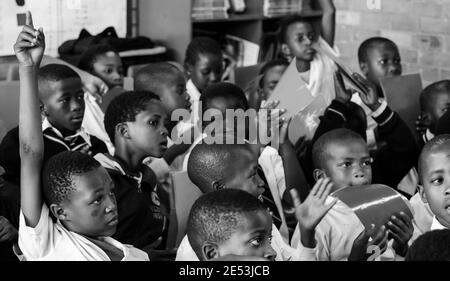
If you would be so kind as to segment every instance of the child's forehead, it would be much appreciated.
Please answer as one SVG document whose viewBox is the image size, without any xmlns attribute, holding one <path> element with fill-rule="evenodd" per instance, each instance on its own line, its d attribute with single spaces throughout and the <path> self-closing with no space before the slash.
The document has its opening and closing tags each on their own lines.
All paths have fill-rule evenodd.
<svg viewBox="0 0 450 281">
<path fill-rule="evenodd" d="M 438 149 L 430 151 L 423 156 L 422 155 L 421 161 L 425 172 L 432 172 L 437 170 L 446 169 L 446 170 L 450 169 L 450 144 L 448 144 L 444 146 L 446 147 L 442 147 Z"/>
<path fill-rule="evenodd" d="M 367 146 L 362 140 L 350 139 L 345 140 L 338 140 L 331 142 L 325 147 L 324 152 L 328 155 L 334 158 L 348 158 L 365 157 L 370 156 Z"/>
<path fill-rule="evenodd" d="M 398 48 L 394 43 L 384 42 L 380 42 L 374 44 L 367 49 L 367 53 L 369 56 L 376 55 L 400 55 L 399 52 Z"/>
<path fill-rule="evenodd" d="M 72 176 L 72 181 L 74 185 L 75 189 L 75 193 L 82 195 L 89 195 L 89 194 L 103 189 L 107 186 L 111 185 L 112 181 L 108 173 L 104 168 L 100 166 L 89 171 L 79 174 Z"/>
<path fill-rule="evenodd" d="M 203 53 L 198 53 L 196 57 L 196 65 L 199 66 L 204 66 L 211 65 L 215 64 L 222 63 L 222 56 L 218 55 L 220 54 L 215 54 L 211 52 L 201 52 Z"/>
<path fill-rule="evenodd" d="M 153 116 L 157 115 L 165 118 L 167 117 L 167 113 L 165 108 L 160 100 L 156 100 L 155 99 L 148 101 L 145 106 L 145 110 L 142 111 L 138 113 L 136 117 L 141 116 Z"/>
<path fill-rule="evenodd" d="M 59 95 L 62 93 L 74 93 L 78 92 L 83 89 L 82 88 L 82 83 L 80 78 L 76 77 L 70 77 L 72 78 L 61 79 L 57 81 L 51 81 L 53 80 L 46 81 L 44 82 L 39 84 L 40 91 L 43 96 L 48 98 L 51 97 Z"/>
<path fill-rule="evenodd" d="M 242 212 L 241 215 L 242 219 L 241 230 L 248 233 L 263 232 L 270 233 L 272 225 L 272 220 L 270 215 L 267 210 L 262 209 L 246 212 Z"/>
<path fill-rule="evenodd" d="M 307 22 L 298 21 L 291 23 L 287 28 L 287 33 L 288 36 L 293 34 L 300 33 L 306 33 L 313 32 L 314 30 L 311 23 Z"/>
</svg>

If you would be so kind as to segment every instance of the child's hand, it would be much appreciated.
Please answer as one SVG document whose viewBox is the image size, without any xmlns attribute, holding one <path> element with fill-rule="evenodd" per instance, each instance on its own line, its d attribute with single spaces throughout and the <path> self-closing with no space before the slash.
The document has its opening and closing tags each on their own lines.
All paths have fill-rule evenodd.
<svg viewBox="0 0 450 281">
<path fill-rule="evenodd" d="M 0 242 L 12 241 L 16 240 L 18 236 L 18 232 L 17 229 L 13 226 L 11 224 L 5 217 L 1 216 L 0 217 Z"/>
<path fill-rule="evenodd" d="M 279 125 L 279 130 L 280 144 L 285 144 L 283 143 L 289 142 L 288 135 L 288 131 L 291 120 L 291 118 L 286 119 L 281 117 Z"/>
<path fill-rule="evenodd" d="M 381 226 L 378 232 L 374 238 L 369 242 L 370 237 L 374 234 L 375 229 L 375 225 L 372 225 L 372 228 L 364 230 L 355 240 L 352 247 L 350 254 L 348 258 L 349 261 L 362 261 L 373 260 L 383 253 L 387 248 L 388 237 L 388 233 L 385 226 Z"/>
<path fill-rule="evenodd" d="M 271 102 L 262 101 L 260 110 L 258 116 L 258 123 L 267 120 L 267 136 L 271 136 L 272 139 L 276 134 L 273 134 L 274 130 L 280 131 L 284 123 L 291 121 L 286 119 L 281 116 L 286 113 L 286 109 L 278 109 L 279 101 L 269 101 Z M 263 118 L 263 114 L 266 114 L 265 110 L 267 110 L 267 118 Z M 286 129 L 286 136 L 287 134 L 287 127 Z M 280 137 L 281 141 L 283 139 Z"/>
<path fill-rule="evenodd" d="M 420 113 L 416 121 L 416 130 L 419 135 L 425 135 L 428 128 L 430 127 L 431 123 L 429 119 L 426 114 Z"/>
<path fill-rule="evenodd" d="M 290 190 L 296 212 L 296 216 L 300 227 L 302 244 L 307 247 L 313 248 L 315 243 L 314 238 L 314 231 L 316 227 L 332 207 L 336 204 L 337 200 L 335 197 L 329 204 L 325 203 L 328 196 L 331 191 L 333 184 L 329 178 L 319 179 L 310 192 L 305 201 L 301 204 L 297 190 L 293 189 Z"/>
<path fill-rule="evenodd" d="M 411 238 L 413 234 L 414 228 L 411 222 L 411 218 L 404 213 L 402 212 L 392 217 L 388 223 L 387 222 L 387 227 L 394 240 L 393 244 L 393 248 L 397 254 L 403 257 L 407 255 L 406 254 L 408 249 L 408 243 Z"/>
<path fill-rule="evenodd" d="M 79 151 L 80 152 L 86 154 L 90 156 L 92 156 L 92 150 L 91 152 L 90 147 L 87 143 L 86 145 L 82 147 Z"/>
<path fill-rule="evenodd" d="M 18 38 L 14 46 L 14 50 L 17 58 L 19 62 L 20 66 L 29 67 L 39 67 L 44 53 L 45 47 L 45 38 L 42 27 L 38 29 L 40 30 L 35 30 L 33 24 L 31 13 L 27 11 L 26 18 L 26 23 L 18 37 Z"/>
<path fill-rule="evenodd" d="M 108 89 L 108 87 L 104 81 L 97 77 L 86 72 L 81 72 L 80 75 L 82 81 L 83 87 L 84 90 L 88 92 L 95 97 L 97 103 L 101 103 L 102 101 L 102 96 L 107 93 Z"/>
<path fill-rule="evenodd" d="M 378 99 L 378 96 L 376 86 L 363 77 L 359 74 L 357 73 L 353 73 L 353 77 L 358 81 L 365 86 L 366 90 L 365 93 L 361 92 L 359 92 L 360 97 L 364 104 L 366 104 L 372 111 L 376 111 L 380 106 L 381 104 Z"/>
<path fill-rule="evenodd" d="M 334 83 L 336 95 L 336 100 L 344 104 L 347 104 L 351 99 L 353 93 L 352 91 L 345 88 L 345 85 L 341 74 L 339 70 L 337 70 L 334 74 Z"/>
</svg>

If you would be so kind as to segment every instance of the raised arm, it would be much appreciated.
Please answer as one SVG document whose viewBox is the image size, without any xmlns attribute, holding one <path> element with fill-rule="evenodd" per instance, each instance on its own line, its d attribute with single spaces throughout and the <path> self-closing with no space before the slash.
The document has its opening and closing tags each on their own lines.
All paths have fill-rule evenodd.
<svg viewBox="0 0 450 281">
<path fill-rule="evenodd" d="M 336 10 L 334 5 L 333 0 L 318 0 L 318 4 L 319 4 L 322 11 L 323 12 L 321 24 L 321 32 L 322 36 L 327 43 L 332 47 L 334 46 L 335 32 L 335 10 Z"/>
<path fill-rule="evenodd" d="M 43 137 L 41 129 L 41 117 L 39 107 L 37 77 L 37 73 L 45 48 L 45 41 L 43 29 L 35 30 L 32 21 L 31 13 L 27 12 L 26 19 L 26 23 L 14 46 L 14 50 L 19 63 L 20 90 L 19 109 L 19 137 L 21 164 L 21 208 L 27 225 L 31 227 L 35 227 L 39 221 L 43 202 L 41 192 L 41 169 L 44 150 Z"/>
</svg>

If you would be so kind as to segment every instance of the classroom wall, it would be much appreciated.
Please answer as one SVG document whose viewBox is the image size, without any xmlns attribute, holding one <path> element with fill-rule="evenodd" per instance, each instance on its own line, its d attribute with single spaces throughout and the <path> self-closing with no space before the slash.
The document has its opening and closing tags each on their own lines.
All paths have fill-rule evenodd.
<svg viewBox="0 0 450 281">
<path fill-rule="evenodd" d="M 336 43 L 344 58 L 356 70 L 360 70 L 357 61 L 357 50 L 359 45 L 364 39 L 374 36 L 381 36 L 386 37 L 396 42 L 399 47 L 402 58 L 404 73 L 421 73 L 424 85 L 442 79 L 450 79 L 450 0 L 334 0 L 337 11 Z"/>
</svg>

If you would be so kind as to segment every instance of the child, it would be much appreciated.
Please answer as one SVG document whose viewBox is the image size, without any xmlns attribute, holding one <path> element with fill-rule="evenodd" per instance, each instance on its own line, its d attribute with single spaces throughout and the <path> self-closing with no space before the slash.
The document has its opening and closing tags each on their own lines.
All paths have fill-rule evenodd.
<svg viewBox="0 0 450 281">
<path fill-rule="evenodd" d="M 450 207 L 449 203 L 450 197 L 450 189 L 448 184 L 450 169 L 450 162 L 448 158 L 448 153 L 450 146 L 450 135 L 444 134 L 435 137 L 425 145 L 421 153 L 418 164 L 418 171 L 421 184 L 420 189 L 420 194 L 424 203 L 427 203 L 434 215 L 434 216 L 430 230 L 450 228 Z"/>
<path fill-rule="evenodd" d="M 335 19 L 335 8 L 332 0 L 320 0 L 319 3 L 321 5 L 323 13 L 321 24 L 321 36 L 317 35 L 311 23 L 300 16 L 296 15 L 289 16 L 283 19 L 280 24 L 279 41 L 281 45 L 281 51 L 284 57 L 290 61 L 295 58 L 298 73 L 299 71 L 299 79 L 303 79 L 306 83 L 309 90 L 314 97 L 323 96 L 323 111 L 331 102 L 335 96 L 333 76 L 336 67 L 334 62 L 320 51 L 317 51 L 317 46 L 320 49 L 327 49 L 328 51 L 337 55 L 336 51 L 332 49 L 334 45 Z M 318 124 L 318 119 L 314 122 Z"/>
<path fill-rule="evenodd" d="M 436 128 L 438 121 L 450 107 L 450 80 L 443 80 L 434 83 L 426 87 L 422 92 L 420 98 L 421 114 L 418 121 L 418 132 L 422 138 L 423 142 L 425 143 L 432 139 L 436 134 Z"/>
<path fill-rule="evenodd" d="M 420 236 L 411 246 L 404 261 L 427 261 L 425 262 L 434 261 L 450 261 L 450 229 L 443 229 L 441 230 L 436 230 L 430 231 Z"/>
<path fill-rule="evenodd" d="M 110 46 L 106 45 L 97 45 L 90 48 L 84 52 L 80 58 L 78 65 L 80 69 L 85 71 L 102 79 L 107 85 L 111 89 L 117 87 L 123 87 L 124 71 L 122 61 L 120 57 L 116 51 Z"/>
<path fill-rule="evenodd" d="M 115 231 L 117 223 L 117 212 L 112 181 L 105 169 L 89 155 L 78 152 L 67 151 L 51 157 L 42 169 L 44 154 L 43 134 L 41 130 L 38 94 L 37 70 L 43 55 L 45 44 L 43 31 L 34 29 L 30 12 L 26 16 L 26 24 L 19 36 L 14 48 L 19 64 L 20 81 L 21 85 L 19 119 L 20 132 L 21 182 L 21 210 L 19 228 L 19 246 L 24 258 L 30 260 L 148 260 L 148 256 L 138 249 L 124 245 L 110 237 Z M 53 222 L 50 213 L 58 220 Z"/>
<path fill-rule="evenodd" d="M 169 208 L 168 197 L 158 186 L 154 172 L 143 164 L 144 159 L 150 156 L 160 158 L 167 149 L 167 130 L 165 126 L 167 122 L 167 114 L 158 97 L 151 92 L 139 91 L 122 93 L 112 100 L 107 109 L 104 120 L 105 128 L 115 147 L 115 154 L 112 156 L 108 154 L 99 154 L 95 157 L 107 170 L 115 187 L 114 191 L 117 201 L 117 206 L 119 214 L 117 230 L 113 237 L 121 242 L 133 245 L 148 252 L 153 249 L 163 247 L 167 228 L 167 216 Z"/>
<path fill-rule="evenodd" d="M 190 244 L 196 255 L 200 261 L 206 261 L 230 255 L 247 256 L 254 256 L 263 258 L 274 261 L 276 256 L 276 251 L 271 247 L 272 229 L 271 217 L 266 208 L 262 203 L 249 193 L 240 190 L 232 189 L 225 189 L 203 194 L 194 204 L 189 215 L 187 235 Z"/>
<path fill-rule="evenodd" d="M 195 37 L 190 43 L 187 48 L 184 62 L 186 71 L 189 79 L 186 85 L 187 91 L 190 97 L 191 106 L 192 122 L 194 124 L 198 124 L 200 117 L 199 99 L 206 87 L 211 84 L 221 81 L 224 68 L 222 51 L 220 45 L 213 39 L 206 37 Z"/>
<path fill-rule="evenodd" d="M 261 199 L 265 188 L 265 184 L 258 175 L 257 155 L 250 145 L 227 145 L 213 144 L 211 145 L 201 144 L 195 147 L 189 160 L 188 169 L 188 177 L 195 183 L 204 194 L 215 190 L 224 189 L 238 189 L 246 191 L 256 197 Z M 309 260 L 314 258 L 311 254 L 314 250 L 314 228 L 328 210 L 336 201 L 332 201 L 325 205 L 322 199 L 326 197 L 324 194 L 328 194 L 331 187 L 329 180 L 323 180 L 318 182 L 311 192 L 308 198 L 300 205 L 299 200 L 295 191 L 293 193 L 297 218 L 300 224 L 300 228 L 303 234 L 301 247 L 296 251 L 287 245 L 284 241 L 276 227 L 272 227 L 272 234 L 273 236 L 272 245 L 277 253 L 277 260 Z M 193 252 L 188 240 L 186 236 L 181 243 L 177 253 L 177 260 L 197 260 L 198 258 Z M 309 209 L 309 213 L 304 213 L 305 208 Z"/>
<path fill-rule="evenodd" d="M 40 107 L 44 120 L 40 126 L 44 136 L 44 163 L 52 156 L 64 151 L 80 151 L 91 154 L 103 153 L 108 151 L 105 143 L 90 134 L 86 133 L 82 124 L 84 118 L 85 108 L 84 93 L 80 78 L 77 73 L 65 65 L 49 64 L 39 69 L 38 76 Z M 5 179 L 19 186 L 20 170 L 19 143 L 19 128 L 17 127 L 8 132 L 0 145 L 0 164 L 6 169 Z"/>
<path fill-rule="evenodd" d="M 378 97 L 382 98 L 384 97 L 379 80 L 386 77 L 398 76 L 402 74 L 401 57 L 397 45 L 392 41 L 386 38 L 380 37 L 373 37 L 366 40 L 359 46 L 358 53 L 359 66 L 363 74 L 369 82 L 375 85 Z M 363 108 L 366 113 L 367 119 L 367 141 L 370 148 L 376 148 L 377 139 L 375 137 L 375 133 L 374 131 L 377 126 L 377 124 L 371 116 L 371 111 L 361 100 L 356 93 L 352 98 L 352 100 Z"/>
</svg>

